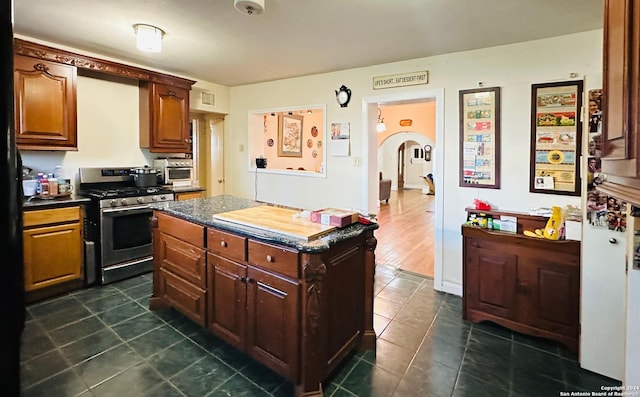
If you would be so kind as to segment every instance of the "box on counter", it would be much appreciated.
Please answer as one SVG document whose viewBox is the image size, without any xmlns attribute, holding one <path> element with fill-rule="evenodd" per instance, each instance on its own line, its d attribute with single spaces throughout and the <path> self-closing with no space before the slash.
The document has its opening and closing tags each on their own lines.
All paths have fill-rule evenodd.
<svg viewBox="0 0 640 397">
<path fill-rule="evenodd" d="M 512 232 L 517 232 L 517 217 L 512 216 L 508 216 L 502 215 L 500 218 L 499 222 L 500 228 L 501 231 Z"/>
<path fill-rule="evenodd" d="M 351 224 L 358 222 L 359 214 L 356 212 L 332 208 L 326 208 L 321 210 L 312 211 L 310 217 L 310 221 L 326 225 L 335 226 L 339 228 L 345 227 Z"/>
</svg>

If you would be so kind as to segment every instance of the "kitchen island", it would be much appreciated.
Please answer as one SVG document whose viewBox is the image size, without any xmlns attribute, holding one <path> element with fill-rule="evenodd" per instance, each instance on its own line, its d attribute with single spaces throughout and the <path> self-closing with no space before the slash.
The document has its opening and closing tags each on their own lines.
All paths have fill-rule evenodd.
<svg viewBox="0 0 640 397">
<path fill-rule="evenodd" d="M 154 283 L 150 309 L 174 308 L 224 340 L 291 381 L 297 396 L 321 396 L 323 380 L 355 349 L 375 349 L 376 337 L 373 327 L 373 294 L 376 238 L 372 235 L 378 224 L 363 225 L 358 223 L 337 230 L 328 230 L 320 237 L 307 240 L 262 227 L 226 221 L 218 215 L 263 206 L 260 210 L 268 212 L 271 207 L 278 216 L 283 216 L 282 208 L 232 196 L 218 196 L 209 198 L 155 204 L 152 222 L 154 237 Z M 301 221 L 290 218 L 293 224 Z"/>
</svg>

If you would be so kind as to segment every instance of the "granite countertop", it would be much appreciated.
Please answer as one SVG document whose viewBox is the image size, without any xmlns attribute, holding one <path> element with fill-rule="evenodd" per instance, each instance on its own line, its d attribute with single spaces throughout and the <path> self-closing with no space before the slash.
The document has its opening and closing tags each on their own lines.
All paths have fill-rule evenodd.
<svg viewBox="0 0 640 397">
<path fill-rule="evenodd" d="M 73 195 L 68 196 L 43 199 L 36 196 L 26 197 L 23 200 L 23 211 L 33 210 L 68 207 L 83 204 L 90 202 L 90 199 L 85 197 Z"/>
<path fill-rule="evenodd" d="M 368 230 L 374 230 L 378 228 L 377 222 L 367 225 L 358 223 L 336 230 L 320 238 L 309 241 L 297 239 L 284 235 L 213 218 L 215 214 L 270 204 L 228 195 L 217 196 L 183 201 L 164 202 L 151 204 L 152 208 L 192 222 L 236 233 L 244 236 L 290 247 L 302 252 L 313 253 L 328 250 L 330 246 L 340 242 L 360 235 Z"/>
</svg>

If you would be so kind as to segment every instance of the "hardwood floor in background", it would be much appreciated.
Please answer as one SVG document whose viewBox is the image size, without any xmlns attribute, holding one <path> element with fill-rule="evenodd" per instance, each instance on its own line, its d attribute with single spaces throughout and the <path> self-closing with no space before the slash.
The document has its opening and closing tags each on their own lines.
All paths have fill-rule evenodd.
<svg viewBox="0 0 640 397">
<path fill-rule="evenodd" d="M 375 233 L 378 243 L 376 250 L 376 263 L 401 269 L 433 278 L 434 256 L 434 249 L 433 238 L 435 214 L 434 209 L 435 196 L 423 194 L 420 189 L 406 189 L 398 191 L 392 191 L 388 204 L 381 202 L 378 220 L 380 227 Z"/>
</svg>

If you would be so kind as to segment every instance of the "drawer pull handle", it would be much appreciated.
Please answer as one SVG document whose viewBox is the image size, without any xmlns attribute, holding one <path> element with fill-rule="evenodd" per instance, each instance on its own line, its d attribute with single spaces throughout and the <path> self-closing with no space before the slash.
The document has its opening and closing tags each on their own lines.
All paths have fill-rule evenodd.
<svg viewBox="0 0 640 397">
<path fill-rule="evenodd" d="M 225 241 L 221 241 L 220 243 L 221 247 L 225 248 L 227 247 L 227 243 Z"/>
<path fill-rule="evenodd" d="M 247 283 L 247 278 L 243 277 L 240 277 L 239 280 L 241 283 Z"/>
<path fill-rule="evenodd" d="M 270 255 L 267 255 L 266 258 L 267 262 L 274 262 L 274 258 Z"/>
</svg>

